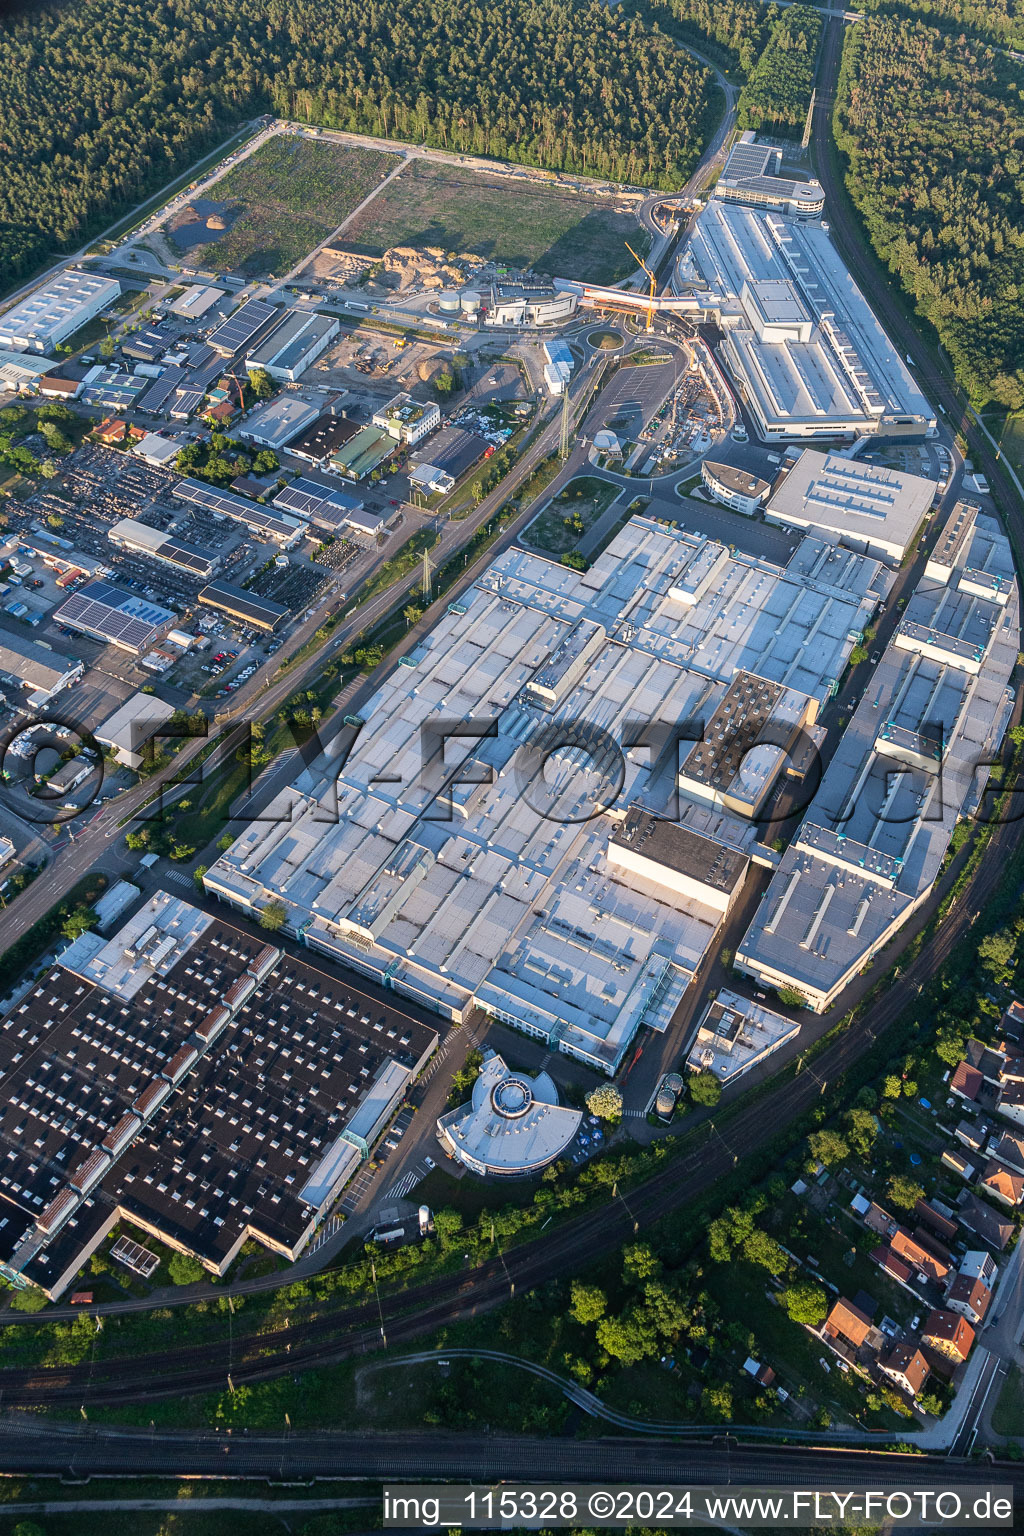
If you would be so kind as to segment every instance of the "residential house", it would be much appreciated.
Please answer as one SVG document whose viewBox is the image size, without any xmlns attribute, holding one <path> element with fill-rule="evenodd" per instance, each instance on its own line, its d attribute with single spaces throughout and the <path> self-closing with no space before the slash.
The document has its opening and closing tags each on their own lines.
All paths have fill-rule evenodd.
<svg viewBox="0 0 1024 1536">
<path fill-rule="evenodd" d="M 880 1368 L 903 1391 L 912 1397 L 916 1397 L 930 1374 L 930 1368 L 923 1354 L 914 1341 L 899 1342 L 879 1363 Z"/>
<path fill-rule="evenodd" d="M 875 1203 L 871 1203 L 863 1218 L 865 1225 L 880 1235 L 888 1237 L 897 1229 L 897 1223 L 891 1216 Z"/>
<path fill-rule="evenodd" d="M 1018 1043 L 1024 1040 L 1024 1003 L 1015 999 L 1003 1013 L 1000 1022 L 1000 1027 L 1008 1039 Z"/>
<path fill-rule="evenodd" d="M 1024 1172 L 1024 1137 L 1013 1132 L 1006 1131 L 1002 1133 L 998 1142 L 990 1148 L 991 1155 L 1001 1163 L 1017 1171 Z"/>
<path fill-rule="evenodd" d="M 994 1045 L 988 1045 L 973 1038 L 967 1042 L 966 1061 L 981 1072 L 986 1081 L 998 1087 L 1009 1081 L 1024 1081 L 1024 1057 L 1015 1046 L 1003 1040 Z"/>
<path fill-rule="evenodd" d="M 960 1275 L 981 1279 L 990 1289 L 994 1288 L 995 1282 L 998 1276 L 998 1267 L 991 1255 L 983 1250 L 968 1250 L 961 1260 L 958 1271 Z"/>
<path fill-rule="evenodd" d="M 948 1168 L 967 1182 L 973 1182 L 977 1175 L 977 1165 L 956 1148 L 949 1148 L 942 1153 L 941 1160 L 942 1165 Z"/>
<path fill-rule="evenodd" d="M 869 1317 L 849 1300 L 841 1296 L 833 1305 L 820 1330 L 820 1337 L 842 1358 L 853 1360 L 863 1348 L 878 1350 L 884 1336 L 874 1327 Z"/>
<path fill-rule="evenodd" d="M 986 1165 L 979 1182 L 981 1188 L 993 1198 L 1012 1209 L 1019 1205 L 1024 1194 L 1024 1175 L 1014 1172 L 996 1159 L 992 1157 Z"/>
<path fill-rule="evenodd" d="M 912 1273 L 911 1267 L 896 1256 L 888 1245 L 884 1245 L 872 1250 L 870 1257 L 882 1270 L 898 1283 L 909 1289 Z"/>
<path fill-rule="evenodd" d="M 982 1151 L 991 1132 L 991 1126 L 982 1121 L 961 1120 L 955 1128 L 954 1135 L 961 1143 L 971 1151 L 978 1152 Z"/>
<path fill-rule="evenodd" d="M 913 1236 L 903 1228 L 898 1228 L 889 1243 L 894 1253 L 912 1267 L 922 1279 L 934 1281 L 941 1284 L 950 1270 L 949 1255 L 944 1250 L 941 1256 L 920 1240 L 920 1228 Z"/>
<path fill-rule="evenodd" d="M 929 1315 L 922 1331 L 922 1342 L 945 1357 L 958 1363 L 967 1359 L 975 1339 L 974 1330 L 962 1313 L 935 1308 Z"/>
<path fill-rule="evenodd" d="M 972 1231 L 985 1243 L 999 1251 L 1004 1250 L 1012 1237 L 1014 1229 L 1013 1221 L 1004 1216 L 970 1192 L 960 1207 L 960 1215 L 961 1223 Z"/>
<path fill-rule="evenodd" d="M 949 1091 L 969 1102 L 975 1102 L 982 1087 L 984 1080 L 982 1073 L 965 1061 L 961 1061 L 954 1070 L 949 1082 Z"/>
<path fill-rule="evenodd" d="M 1024 1126 L 1024 1082 L 1017 1080 L 1013 1080 L 1005 1083 L 1001 1091 L 997 1106 L 998 1113 L 1013 1121 L 1015 1125 Z"/>
<path fill-rule="evenodd" d="M 959 1223 L 951 1219 L 952 1213 L 947 1206 L 942 1208 L 921 1197 L 915 1204 L 915 1213 L 923 1223 L 936 1233 L 943 1243 L 949 1244 L 955 1239 Z"/>
<path fill-rule="evenodd" d="M 103 444 L 110 445 L 122 442 L 127 428 L 127 422 L 120 418 L 107 418 L 95 429 L 94 435 Z"/>
<path fill-rule="evenodd" d="M 992 1300 L 992 1290 L 979 1278 L 974 1278 L 959 1273 L 953 1280 L 946 1297 L 946 1304 L 948 1308 L 961 1314 L 976 1328 L 981 1326 Z"/>
</svg>

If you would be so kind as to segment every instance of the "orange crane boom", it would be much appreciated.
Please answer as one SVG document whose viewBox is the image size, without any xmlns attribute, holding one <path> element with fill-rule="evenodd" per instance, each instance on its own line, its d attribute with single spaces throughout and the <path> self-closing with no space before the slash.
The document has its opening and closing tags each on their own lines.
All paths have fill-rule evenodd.
<svg viewBox="0 0 1024 1536">
<path fill-rule="evenodd" d="M 648 306 L 646 331 L 650 333 L 653 329 L 654 304 L 657 281 L 655 276 L 646 263 L 633 249 L 628 242 L 624 242 L 627 249 L 650 279 L 650 301 Z"/>
</svg>

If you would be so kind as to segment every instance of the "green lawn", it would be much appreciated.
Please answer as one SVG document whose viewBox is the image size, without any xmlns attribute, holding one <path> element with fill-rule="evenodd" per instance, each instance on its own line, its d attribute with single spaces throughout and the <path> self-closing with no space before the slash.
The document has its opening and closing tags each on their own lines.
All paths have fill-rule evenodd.
<svg viewBox="0 0 1024 1536">
<path fill-rule="evenodd" d="M 417 159 L 395 179 L 346 230 L 346 241 L 379 256 L 394 246 L 427 246 L 496 260 L 515 268 L 530 268 L 549 274 L 594 281 L 610 281 L 628 274 L 636 265 L 623 246 L 626 239 L 635 247 L 640 234 L 634 215 L 615 212 L 593 198 L 570 190 L 485 174 Z"/>
<path fill-rule="evenodd" d="M 991 1415 L 992 1428 L 1000 1435 L 1020 1438 L 1024 1433 L 1024 1374 L 1018 1366 L 1012 1366 L 1003 1386 L 997 1403 Z"/>
<path fill-rule="evenodd" d="M 523 543 L 557 556 L 574 550 L 622 490 L 618 485 L 589 476 L 574 479 L 552 500 L 529 526 L 522 537 Z"/>
<path fill-rule="evenodd" d="M 225 271 L 238 270 L 252 276 L 285 272 L 339 225 L 396 164 L 394 155 L 281 134 L 267 141 L 255 153 L 237 165 L 210 189 L 212 199 L 242 205 L 243 210 L 222 238 L 191 248 L 186 258 L 190 264 Z"/>
</svg>

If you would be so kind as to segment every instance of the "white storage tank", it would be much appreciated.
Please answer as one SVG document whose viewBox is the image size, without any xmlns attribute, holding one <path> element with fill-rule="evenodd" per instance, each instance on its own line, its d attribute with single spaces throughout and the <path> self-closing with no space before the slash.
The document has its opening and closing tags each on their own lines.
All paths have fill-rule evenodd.
<svg viewBox="0 0 1024 1536">
<path fill-rule="evenodd" d="M 438 296 L 438 306 L 440 311 L 444 313 L 458 313 L 460 306 L 460 295 L 454 290 L 442 290 Z"/>
<path fill-rule="evenodd" d="M 464 314 L 475 316 L 479 314 L 482 304 L 482 297 L 479 291 L 468 287 L 461 293 L 461 307 Z"/>
</svg>

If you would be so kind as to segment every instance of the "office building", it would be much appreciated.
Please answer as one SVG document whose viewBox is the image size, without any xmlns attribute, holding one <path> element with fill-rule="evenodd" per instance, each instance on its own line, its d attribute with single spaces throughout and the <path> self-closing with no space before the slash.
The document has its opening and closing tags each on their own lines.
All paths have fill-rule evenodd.
<svg viewBox="0 0 1024 1536">
<path fill-rule="evenodd" d="M 117 279 L 69 267 L 0 316 L 0 346 L 18 352 L 52 354 L 56 347 L 112 303 L 121 294 L 121 285 Z"/>
<path fill-rule="evenodd" d="M 578 295 L 575 291 L 556 289 L 551 283 L 538 279 L 525 278 L 521 280 L 508 279 L 497 282 L 490 288 L 490 303 L 484 315 L 484 324 L 490 326 L 540 326 L 565 322 L 574 314 L 578 303 Z"/>
<path fill-rule="evenodd" d="M 446 1153 L 476 1174 L 486 1177 L 524 1177 L 536 1173 L 559 1157 L 573 1142 L 584 1119 L 580 1111 L 559 1105 L 556 1085 L 545 1071 L 533 1076 L 511 1072 L 499 1054 L 488 1055 L 473 1086 L 471 1101 L 444 1114 L 437 1121 L 438 1137 Z"/>
<path fill-rule="evenodd" d="M 801 180 L 781 175 L 782 152 L 780 148 L 758 143 L 754 132 L 748 130 L 743 133 L 733 148 L 714 190 L 714 196 L 723 201 L 743 204 L 751 207 L 775 210 L 794 218 L 820 218 L 824 210 L 824 190 L 816 180 Z"/>
<path fill-rule="evenodd" d="M 422 403 L 401 392 L 372 417 L 373 424 L 400 442 L 412 447 L 441 426 L 441 414 L 438 405 L 432 402 Z"/>
<path fill-rule="evenodd" d="M 708 1005 L 698 1026 L 697 1033 L 687 1058 L 689 1071 L 711 1073 L 723 1086 L 728 1086 L 799 1034 L 799 1024 L 753 1001 L 724 988 Z"/>
<path fill-rule="evenodd" d="M 721 462 L 704 459 L 701 464 L 702 483 L 715 500 L 746 516 L 753 516 L 764 503 L 771 489 L 771 482 L 758 476 L 747 470 Z"/>
</svg>

